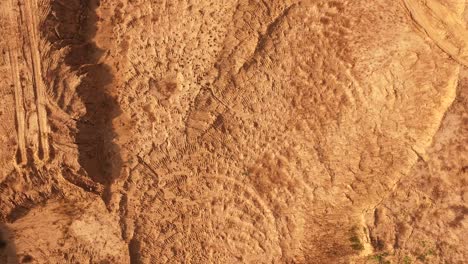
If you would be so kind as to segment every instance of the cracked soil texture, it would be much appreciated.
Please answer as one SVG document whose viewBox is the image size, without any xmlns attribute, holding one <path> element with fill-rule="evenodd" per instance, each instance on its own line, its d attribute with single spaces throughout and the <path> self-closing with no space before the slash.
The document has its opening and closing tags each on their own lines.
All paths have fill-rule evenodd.
<svg viewBox="0 0 468 264">
<path fill-rule="evenodd" d="M 0 1 L 0 159 L 0 263 L 324 263 L 429 263 L 460 264 L 468 262 L 468 151 L 468 29 L 468 13 L 466 0 L 132 0 L 4 0 Z"/>
</svg>

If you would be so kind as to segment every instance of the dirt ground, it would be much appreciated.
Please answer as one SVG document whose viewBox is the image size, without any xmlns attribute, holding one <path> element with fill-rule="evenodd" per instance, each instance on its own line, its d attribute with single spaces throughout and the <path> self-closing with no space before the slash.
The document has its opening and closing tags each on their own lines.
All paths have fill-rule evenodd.
<svg viewBox="0 0 468 264">
<path fill-rule="evenodd" d="M 63 0 L 1 0 L 0 13 L 0 263 L 290 263 L 319 264 L 352 263 L 424 263 L 459 264 L 468 263 L 468 55 L 468 2 L 462 0 Z"/>
</svg>

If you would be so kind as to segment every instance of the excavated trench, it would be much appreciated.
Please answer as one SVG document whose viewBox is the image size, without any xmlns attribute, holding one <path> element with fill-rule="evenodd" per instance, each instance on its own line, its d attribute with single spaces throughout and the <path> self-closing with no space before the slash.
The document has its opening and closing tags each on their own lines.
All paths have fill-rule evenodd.
<svg viewBox="0 0 468 264">
<path fill-rule="evenodd" d="M 83 113 L 76 121 L 75 142 L 78 148 L 78 160 L 81 167 L 92 181 L 102 185 L 106 189 L 120 173 L 122 161 L 119 152 L 119 147 L 113 142 L 116 136 L 112 123 L 113 119 L 121 113 L 115 98 L 110 94 L 113 87 L 113 76 L 111 67 L 100 61 L 106 52 L 93 41 L 97 30 L 97 25 L 99 18 L 96 11 L 99 6 L 99 0 L 82 0 L 64 1 L 56 0 L 51 3 L 51 14 L 44 23 L 42 32 L 56 51 L 67 50 L 63 60 L 63 67 L 69 67 L 69 73 L 77 75 L 80 79 L 79 85 L 75 89 L 77 96 L 84 106 Z M 77 179 L 73 183 L 84 188 L 89 188 L 89 184 L 84 183 Z M 69 106 L 63 110 L 71 114 L 72 110 Z"/>
</svg>

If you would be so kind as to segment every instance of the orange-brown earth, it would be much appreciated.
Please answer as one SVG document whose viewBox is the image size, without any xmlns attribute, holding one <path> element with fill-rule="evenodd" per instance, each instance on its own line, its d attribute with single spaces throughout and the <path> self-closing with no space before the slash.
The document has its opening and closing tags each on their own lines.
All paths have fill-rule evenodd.
<svg viewBox="0 0 468 264">
<path fill-rule="evenodd" d="M 0 263 L 454 263 L 467 262 L 468 212 L 467 172 L 468 40 L 466 0 L 302 0 L 251 1 L 247 0 L 5 0 L 0 3 L 0 170 Z"/>
</svg>

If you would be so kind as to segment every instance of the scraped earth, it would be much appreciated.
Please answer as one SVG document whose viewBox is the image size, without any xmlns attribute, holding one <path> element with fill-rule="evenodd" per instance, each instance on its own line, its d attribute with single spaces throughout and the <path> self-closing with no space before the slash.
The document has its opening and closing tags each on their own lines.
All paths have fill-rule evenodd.
<svg viewBox="0 0 468 264">
<path fill-rule="evenodd" d="M 127 0 L 3 0 L 0 4 L 0 118 L 0 263 L 466 263 L 467 256 L 468 218 L 467 152 L 468 134 L 468 13 L 466 0 L 334 0 L 285 0 L 263 1 L 237 0 Z"/>
</svg>

